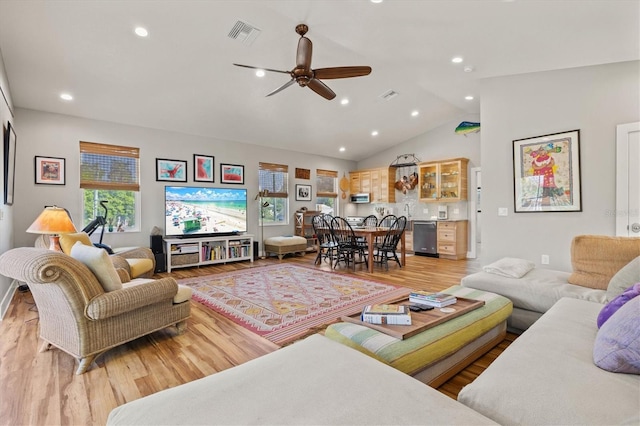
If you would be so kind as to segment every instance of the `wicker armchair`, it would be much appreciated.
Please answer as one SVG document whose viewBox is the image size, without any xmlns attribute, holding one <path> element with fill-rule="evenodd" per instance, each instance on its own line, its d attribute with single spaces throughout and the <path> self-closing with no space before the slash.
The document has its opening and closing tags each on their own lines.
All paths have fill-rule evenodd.
<svg viewBox="0 0 640 426">
<path fill-rule="evenodd" d="M 154 275 L 156 263 L 154 255 L 150 248 L 142 247 L 125 247 L 113 249 L 114 255 L 111 256 L 115 267 L 126 270 L 131 278 L 150 278 Z M 35 241 L 34 246 L 40 248 L 48 248 L 50 245 L 49 235 L 43 234 L 38 237 Z M 89 240 L 88 234 L 85 239 Z M 145 263 L 140 262 L 142 259 Z"/>
<path fill-rule="evenodd" d="M 106 292 L 90 269 L 79 261 L 65 254 L 39 248 L 22 247 L 9 250 L 0 256 L 0 274 L 27 283 L 39 310 L 40 336 L 43 341 L 40 351 L 48 350 L 52 345 L 74 356 L 80 362 L 75 374 L 82 374 L 87 370 L 95 358 L 109 349 L 174 324 L 179 335 L 186 329 L 186 321 L 190 314 L 190 290 L 186 297 L 180 297 L 179 287 L 173 277 L 154 280 L 135 280 L 118 290 Z"/>
</svg>

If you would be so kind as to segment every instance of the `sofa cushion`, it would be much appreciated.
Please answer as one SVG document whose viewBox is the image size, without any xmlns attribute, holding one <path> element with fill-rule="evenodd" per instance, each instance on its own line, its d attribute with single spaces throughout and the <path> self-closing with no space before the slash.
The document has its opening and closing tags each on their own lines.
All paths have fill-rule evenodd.
<svg viewBox="0 0 640 426">
<path fill-rule="evenodd" d="M 70 255 L 84 264 L 90 269 L 102 286 L 105 292 L 122 289 L 122 283 L 118 274 L 107 252 L 102 249 L 92 246 L 88 246 L 77 240 L 71 249 Z"/>
<path fill-rule="evenodd" d="M 567 272 L 535 268 L 521 278 L 508 278 L 485 272 L 478 272 L 464 277 L 461 281 L 461 285 L 468 287 L 499 294 L 511 300 L 515 308 L 544 313 L 562 297 L 569 297 L 597 302 L 604 303 L 606 294 L 605 290 L 599 290 L 568 284 L 567 280 L 570 274 Z"/>
<path fill-rule="evenodd" d="M 610 301 L 619 295 L 633 284 L 639 282 L 640 282 L 640 256 L 638 256 L 622 268 L 613 276 L 608 285 L 607 290 L 607 300 Z"/>
<path fill-rule="evenodd" d="M 640 256 L 640 238 L 626 237 L 616 237 L 596 235 L 582 235 L 574 237 L 571 247 L 571 259 L 573 271 L 569 278 L 569 283 L 597 289 L 606 289 L 612 277 L 633 259 Z"/>
<path fill-rule="evenodd" d="M 521 335 L 473 382 L 462 389 L 458 396 L 459 401 L 499 423 L 506 425 L 602 425 L 621 424 L 637 417 L 640 409 L 640 376 L 628 374 L 615 374 L 598 368 L 593 362 L 593 350 L 597 331 L 596 318 L 603 305 L 570 298 L 563 298 Z"/>
<path fill-rule="evenodd" d="M 61 248 L 64 253 L 69 255 L 73 246 L 78 242 L 88 246 L 93 246 L 88 234 L 84 232 L 74 233 L 62 234 L 59 240 Z"/>
<path fill-rule="evenodd" d="M 600 312 L 597 319 L 597 325 L 599 329 L 603 324 L 619 309 L 625 304 L 632 299 L 640 294 L 640 282 L 633 285 L 627 289 L 621 294 L 609 302 L 604 307 Z"/>
<path fill-rule="evenodd" d="M 536 267 L 533 262 L 523 259 L 505 257 L 491 264 L 484 266 L 483 269 L 486 272 L 496 274 L 502 276 L 516 278 L 520 278 Z"/>
<path fill-rule="evenodd" d="M 626 303 L 603 324 L 596 337 L 593 353 L 594 363 L 599 367 L 610 372 L 640 374 L 640 326 L 640 297 L 636 296 Z M 636 284 L 640 289 L 640 283 Z"/>
</svg>

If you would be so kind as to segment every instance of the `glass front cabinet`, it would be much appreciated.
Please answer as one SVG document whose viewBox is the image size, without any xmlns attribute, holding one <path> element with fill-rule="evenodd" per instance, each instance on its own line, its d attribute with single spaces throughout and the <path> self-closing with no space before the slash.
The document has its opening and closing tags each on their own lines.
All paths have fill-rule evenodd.
<svg viewBox="0 0 640 426">
<path fill-rule="evenodd" d="M 462 158 L 454 159 L 428 163 L 419 163 L 419 169 L 420 201 L 425 202 L 453 202 L 467 200 L 467 173 L 468 159 Z"/>
</svg>

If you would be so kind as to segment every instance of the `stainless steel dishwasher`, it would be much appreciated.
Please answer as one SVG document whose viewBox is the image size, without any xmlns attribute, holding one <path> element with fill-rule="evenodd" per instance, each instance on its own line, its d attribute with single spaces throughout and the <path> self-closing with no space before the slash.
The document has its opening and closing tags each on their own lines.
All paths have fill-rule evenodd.
<svg viewBox="0 0 640 426">
<path fill-rule="evenodd" d="M 434 257 L 439 257 L 437 251 L 437 221 L 433 220 L 413 220 L 413 246 L 415 254 L 418 255 Z"/>
</svg>

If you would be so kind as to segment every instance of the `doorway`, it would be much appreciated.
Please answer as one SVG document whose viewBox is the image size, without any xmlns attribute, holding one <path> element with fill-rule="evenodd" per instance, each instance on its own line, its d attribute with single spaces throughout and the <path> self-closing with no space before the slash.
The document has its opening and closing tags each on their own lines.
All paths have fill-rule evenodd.
<svg viewBox="0 0 640 426">
<path fill-rule="evenodd" d="M 481 186 L 481 167 L 474 167 L 470 171 L 469 216 L 470 220 L 469 233 L 469 249 L 467 253 L 467 258 L 475 259 L 479 257 L 481 241 Z"/>
<path fill-rule="evenodd" d="M 615 213 L 616 221 L 616 236 L 627 236 L 640 237 L 640 171 L 637 166 L 640 162 L 640 122 L 617 125 L 616 144 L 616 209 Z"/>
</svg>

